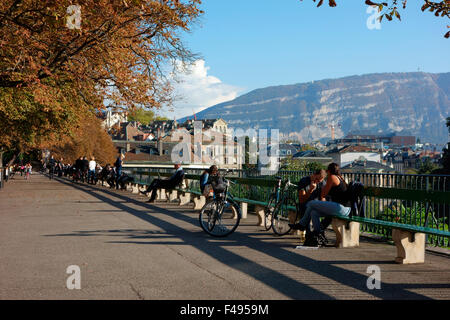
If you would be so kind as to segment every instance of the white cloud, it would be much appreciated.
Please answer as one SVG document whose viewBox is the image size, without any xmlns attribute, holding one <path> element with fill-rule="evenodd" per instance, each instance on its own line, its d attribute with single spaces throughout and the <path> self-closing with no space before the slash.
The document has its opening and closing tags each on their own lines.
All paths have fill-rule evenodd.
<svg viewBox="0 0 450 320">
<path fill-rule="evenodd" d="M 164 115 L 171 119 L 187 116 L 192 116 L 194 111 L 196 113 L 216 104 L 235 99 L 242 90 L 241 88 L 223 83 L 219 78 L 207 74 L 210 68 L 206 66 L 204 60 L 198 60 L 187 68 L 186 72 L 176 74 L 177 82 L 173 82 L 174 90 L 175 95 L 179 98 L 175 101 L 171 110 L 161 110 Z"/>
</svg>

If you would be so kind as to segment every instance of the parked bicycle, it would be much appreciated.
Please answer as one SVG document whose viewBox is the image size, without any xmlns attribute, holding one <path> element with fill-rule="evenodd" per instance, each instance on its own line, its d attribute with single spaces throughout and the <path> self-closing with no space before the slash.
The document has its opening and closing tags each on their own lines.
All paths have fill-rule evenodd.
<svg viewBox="0 0 450 320">
<path fill-rule="evenodd" d="M 281 193 L 282 178 L 280 177 L 274 177 L 277 179 L 277 183 L 274 188 L 273 192 L 271 193 L 269 197 L 268 204 L 265 209 L 264 212 L 264 226 L 266 231 L 268 231 L 272 226 L 272 216 L 276 205 L 280 199 Z"/>
<path fill-rule="evenodd" d="M 218 237 L 224 237 L 229 235 L 234 232 L 239 225 L 241 217 L 241 211 L 239 206 L 234 199 L 231 193 L 228 192 L 230 184 L 236 184 L 232 181 L 224 178 L 225 188 L 222 192 L 214 192 L 214 196 L 209 198 L 201 210 L 199 216 L 199 222 L 202 229 L 211 236 Z M 227 170 L 226 174 L 230 172 Z"/>
<path fill-rule="evenodd" d="M 278 200 L 271 213 L 272 217 L 271 226 L 275 234 L 280 235 L 280 236 L 285 235 L 291 231 L 289 224 L 294 223 L 298 220 L 299 216 L 299 206 L 298 202 L 297 197 L 293 191 L 290 187 L 296 187 L 297 190 L 297 185 L 290 182 L 289 177 L 281 189 L 282 181 L 281 183 L 281 178 L 277 177 L 279 187 L 276 188 L 276 198 Z"/>
</svg>

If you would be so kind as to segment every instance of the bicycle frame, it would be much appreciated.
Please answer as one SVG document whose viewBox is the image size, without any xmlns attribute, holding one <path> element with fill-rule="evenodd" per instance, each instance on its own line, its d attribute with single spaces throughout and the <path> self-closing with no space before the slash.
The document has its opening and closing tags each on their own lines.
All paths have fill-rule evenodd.
<svg viewBox="0 0 450 320">
<path fill-rule="evenodd" d="M 236 184 L 236 183 L 230 180 L 225 178 L 225 176 L 224 175 L 225 184 L 225 188 L 224 193 L 223 191 L 224 196 L 223 200 L 217 198 L 215 192 L 214 195 L 214 199 L 215 199 L 217 203 L 224 204 L 229 200 L 230 200 L 235 203 L 236 203 L 232 194 L 228 191 L 230 184 L 231 183 Z M 241 212 L 240 210 L 236 213 L 238 214 L 241 219 L 242 217 Z M 220 212 L 223 210 L 216 210 Z"/>
<path fill-rule="evenodd" d="M 290 179 L 288 178 L 281 191 L 281 195 L 280 199 L 276 198 L 278 199 L 277 203 L 281 201 L 284 201 L 287 196 L 289 200 L 290 199 L 289 188 L 292 187 L 297 187 L 297 185 L 290 182 Z M 294 203 L 295 201 L 295 206 L 298 212 L 299 203 L 296 197 L 293 197 Z"/>
</svg>

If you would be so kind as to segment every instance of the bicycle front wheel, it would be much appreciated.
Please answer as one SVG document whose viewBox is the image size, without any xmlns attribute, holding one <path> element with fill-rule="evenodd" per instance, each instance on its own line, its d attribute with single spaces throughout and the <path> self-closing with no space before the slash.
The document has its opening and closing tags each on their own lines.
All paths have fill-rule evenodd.
<svg viewBox="0 0 450 320">
<path fill-rule="evenodd" d="M 280 236 L 285 235 L 291 231 L 291 227 L 288 225 L 292 223 L 290 217 L 295 214 L 289 206 L 289 199 L 290 198 L 286 197 L 276 205 L 273 211 L 272 216 L 272 228 L 275 234 L 280 235 Z"/>
<path fill-rule="evenodd" d="M 199 222 L 202 229 L 211 236 L 218 237 L 224 237 L 234 232 L 240 223 L 241 215 L 239 206 L 233 201 L 229 200 L 225 203 L 219 200 L 211 199 L 202 208 L 199 215 Z"/>
</svg>

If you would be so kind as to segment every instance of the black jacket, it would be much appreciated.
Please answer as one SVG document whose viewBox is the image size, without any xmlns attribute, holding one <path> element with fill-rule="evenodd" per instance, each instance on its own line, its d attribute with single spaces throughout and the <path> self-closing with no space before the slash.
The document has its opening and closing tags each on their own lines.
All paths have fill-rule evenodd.
<svg viewBox="0 0 450 320">
<path fill-rule="evenodd" d="M 183 180 L 185 174 L 183 170 L 182 169 L 177 171 L 176 170 L 175 174 L 170 177 L 167 181 L 167 185 L 173 188 L 179 185 Z"/>
<path fill-rule="evenodd" d="M 80 170 L 82 170 L 83 166 L 83 160 L 79 159 L 78 158 L 75 162 L 75 169 Z"/>
<path fill-rule="evenodd" d="M 86 160 L 82 160 L 82 171 L 84 171 L 88 170 L 89 166 L 89 162 L 86 158 Z"/>
<path fill-rule="evenodd" d="M 50 159 L 49 162 L 49 166 L 51 167 L 55 167 L 56 163 L 56 160 L 54 159 Z"/>
</svg>

